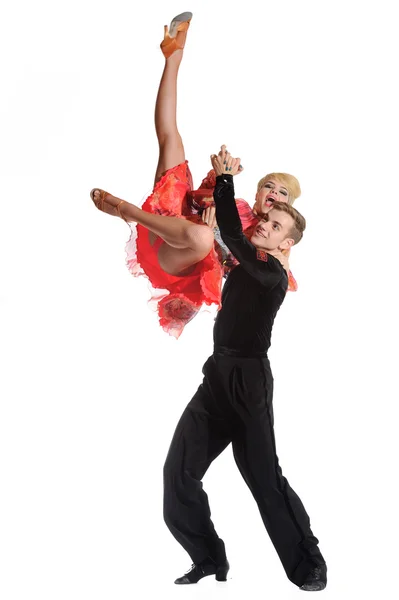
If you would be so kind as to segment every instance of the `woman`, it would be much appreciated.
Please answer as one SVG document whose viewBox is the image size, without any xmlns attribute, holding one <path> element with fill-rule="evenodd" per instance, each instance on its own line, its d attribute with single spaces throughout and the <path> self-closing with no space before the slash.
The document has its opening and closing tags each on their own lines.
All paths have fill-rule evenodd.
<svg viewBox="0 0 399 600">
<path fill-rule="evenodd" d="M 214 217 L 213 190 L 215 183 L 214 172 L 210 171 L 198 190 L 193 191 L 193 182 L 176 121 L 177 77 L 192 13 L 186 12 L 174 17 L 169 30 L 166 25 L 161 48 L 166 60 L 156 100 L 155 123 L 159 147 L 159 157 L 152 194 L 147 198 L 141 209 L 98 189 L 91 190 L 91 198 L 100 210 L 122 218 L 129 223 L 135 222 L 126 250 L 128 268 L 133 275 L 147 275 L 153 289 L 152 296 L 157 308 L 161 325 L 166 332 L 178 338 L 186 325 L 198 312 L 203 304 L 220 306 L 222 277 L 238 262 L 231 255 L 219 237 Z M 294 177 L 284 174 L 271 174 L 260 180 L 253 212 L 244 200 L 237 200 L 237 205 L 245 232 L 250 236 L 260 216 L 267 211 L 274 200 L 287 201 L 291 204 L 300 193 L 299 184 Z M 223 145 L 219 153 L 225 161 L 230 160 L 235 175 L 241 171 L 240 159 L 231 160 L 230 154 Z M 288 271 L 288 259 L 281 254 L 280 260 Z M 291 290 L 297 286 L 291 275 Z"/>
</svg>

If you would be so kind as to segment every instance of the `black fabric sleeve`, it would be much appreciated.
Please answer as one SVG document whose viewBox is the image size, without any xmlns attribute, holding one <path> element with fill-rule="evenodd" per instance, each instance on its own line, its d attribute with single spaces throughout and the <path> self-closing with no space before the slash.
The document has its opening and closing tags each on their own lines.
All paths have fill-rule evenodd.
<svg viewBox="0 0 399 600">
<path fill-rule="evenodd" d="M 259 259 L 257 249 L 244 235 L 237 207 L 235 202 L 233 176 L 229 174 L 216 176 L 216 185 L 214 191 L 214 197 L 216 209 L 216 218 L 222 239 L 232 253 L 246 271 L 268 289 L 272 289 L 276 285 L 285 277 L 287 277 L 283 268 L 279 261 L 269 254 L 266 255 L 266 261 Z"/>
</svg>

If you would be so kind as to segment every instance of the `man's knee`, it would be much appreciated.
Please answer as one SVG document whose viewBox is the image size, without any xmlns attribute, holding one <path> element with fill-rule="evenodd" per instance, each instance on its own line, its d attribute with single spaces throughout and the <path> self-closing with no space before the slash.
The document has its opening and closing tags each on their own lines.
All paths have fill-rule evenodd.
<svg viewBox="0 0 399 600">
<path fill-rule="evenodd" d="M 177 502 L 175 486 L 176 479 L 178 475 L 173 468 L 173 464 L 171 460 L 167 458 L 163 468 L 163 482 L 164 486 L 163 503 L 163 517 L 165 522 L 168 526 L 172 526 L 175 516 Z"/>
<path fill-rule="evenodd" d="M 173 508 L 173 504 L 170 500 L 166 495 L 164 495 L 163 510 L 163 517 L 164 521 L 168 527 L 172 526 L 174 518 Z"/>
</svg>

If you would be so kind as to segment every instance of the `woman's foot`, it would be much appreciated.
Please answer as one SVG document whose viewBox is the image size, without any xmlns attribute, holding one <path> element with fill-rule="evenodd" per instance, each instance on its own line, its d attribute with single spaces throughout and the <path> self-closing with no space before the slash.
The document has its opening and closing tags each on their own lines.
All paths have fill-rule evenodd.
<svg viewBox="0 0 399 600">
<path fill-rule="evenodd" d="M 125 220 L 125 219 L 121 212 L 120 207 L 125 201 L 119 199 L 105 191 L 97 188 L 94 188 L 90 193 L 91 198 L 98 209 L 108 214 L 119 217 Z"/>
<path fill-rule="evenodd" d="M 192 16 L 193 16 L 191 12 L 184 12 L 175 17 L 172 21 L 169 29 L 165 24 L 164 29 L 164 39 L 161 43 L 160 47 L 166 59 L 170 57 L 175 51 L 184 49 L 187 32 Z"/>
</svg>

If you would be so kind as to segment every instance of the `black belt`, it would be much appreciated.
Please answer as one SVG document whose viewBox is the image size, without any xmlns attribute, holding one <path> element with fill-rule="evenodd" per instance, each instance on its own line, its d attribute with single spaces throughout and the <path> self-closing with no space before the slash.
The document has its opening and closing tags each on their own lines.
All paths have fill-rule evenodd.
<svg viewBox="0 0 399 600">
<path fill-rule="evenodd" d="M 266 358 L 268 357 L 267 350 L 261 351 L 248 350 L 240 349 L 235 349 L 224 347 L 226 346 L 214 345 L 214 354 L 219 354 L 227 356 L 247 358 L 259 357 Z"/>
</svg>

